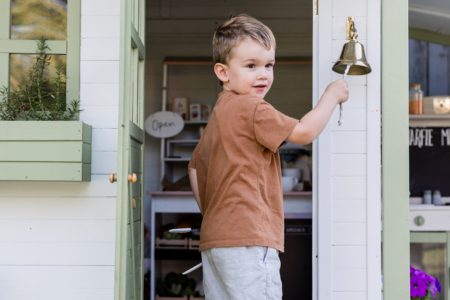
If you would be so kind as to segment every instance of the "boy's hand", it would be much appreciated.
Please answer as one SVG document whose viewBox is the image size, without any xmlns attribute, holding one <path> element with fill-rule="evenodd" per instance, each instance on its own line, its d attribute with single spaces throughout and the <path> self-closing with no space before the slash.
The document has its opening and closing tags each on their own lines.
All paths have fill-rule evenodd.
<svg viewBox="0 0 450 300">
<path fill-rule="evenodd" d="M 337 104 L 342 103 L 348 100 L 349 95 L 349 91 L 347 81 L 343 79 L 339 79 L 330 83 L 327 87 L 325 91 L 325 93 L 329 93 L 337 102 Z"/>
</svg>

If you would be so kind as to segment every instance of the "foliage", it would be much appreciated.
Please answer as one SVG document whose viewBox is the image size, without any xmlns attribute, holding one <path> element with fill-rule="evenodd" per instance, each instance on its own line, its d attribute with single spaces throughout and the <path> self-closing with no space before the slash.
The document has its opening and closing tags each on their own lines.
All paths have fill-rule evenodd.
<svg viewBox="0 0 450 300">
<path fill-rule="evenodd" d="M 437 293 L 441 292 L 441 287 L 438 278 L 432 276 L 423 271 L 424 270 L 417 269 L 410 265 L 410 294 L 411 300 L 428 300 L 436 297 Z"/>
<path fill-rule="evenodd" d="M 44 39 L 40 39 L 37 44 L 38 52 L 33 65 L 26 77 L 24 81 L 20 83 L 16 89 L 9 89 L 6 87 L 0 88 L 0 120 L 76 120 L 80 111 L 79 106 L 79 100 L 72 100 L 67 106 L 66 101 L 66 84 L 65 79 L 61 71 L 64 66 L 58 65 L 55 78 L 47 78 L 48 68 L 52 57 L 45 52 L 50 50 Z"/>
</svg>

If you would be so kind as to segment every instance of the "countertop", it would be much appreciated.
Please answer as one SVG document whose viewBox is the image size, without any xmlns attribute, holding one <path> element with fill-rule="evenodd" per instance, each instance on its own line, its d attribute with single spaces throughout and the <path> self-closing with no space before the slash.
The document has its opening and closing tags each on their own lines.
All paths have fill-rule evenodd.
<svg viewBox="0 0 450 300">
<path fill-rule="evenodd" d="M 192 191 L 150 191 L 147 193 L 151 196 L 167 196 L 171 197 L 175 196 L 186 197 L 193 197 L 193 195 Z M 312 192 L 310 191 L 293 191 L 291 192 L 287 192 L 283 193 L 283 196 L 288 197 L 312 197 Z"/>
</svg>

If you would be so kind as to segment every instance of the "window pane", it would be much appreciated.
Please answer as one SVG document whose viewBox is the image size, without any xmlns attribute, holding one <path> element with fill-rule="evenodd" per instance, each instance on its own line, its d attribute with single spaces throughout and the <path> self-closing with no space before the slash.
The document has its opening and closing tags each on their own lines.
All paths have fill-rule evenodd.
<svg viewBox="0 0 450 300">
<path fill-rule="evenodd" d="M 67 25 L 67 0 L 11 0 L 11 39 L 37 39 L 44 38 L 50 40 L 63 40 L 67 39 L 67 33 L 66 29 Z"/>
<path fill-rule="evenodd" d="M 429 95 L 428 88 L 428 67 L 427 69 L 428 61 L 428 42 L 411 39 L 409 41 L 409 83 L 415 82 L 420 83 L 425 95 Z"/>
<path fill-rule="evenodd" d="M 15 90 L 21 85 L 27 84 L 29 80 L 31 72 L 39 72 L 36 70 L 32 70 L 39 55 L 10 54 L 10 89 Z M 51 86 L 54 86 L 54 83 L 57 72 L 58 65 L 61 70 L 62 81 L 65 83 L 66 81 L 66 55 L 48 55 L 49 59 L 50 58 L 48 67 L 45 69 L 44 78 L 49 81 Z M 62 92 L 66 93 L 65 92 L 65 86 Z"/>
<path fill-rule="evenodd" d="M 415 267 L 423 270 L 429 274 L 438 278 L 441 284 L 442 292 L 434 299 L 439 300 L 443 300 L 447 299 L 445 293 L 446 295 L 446 280 L 445 275 L 447 267 L 447 248 L 445 243 L 410 243 L 410 256 L 411 264 Z"/>
</svg>

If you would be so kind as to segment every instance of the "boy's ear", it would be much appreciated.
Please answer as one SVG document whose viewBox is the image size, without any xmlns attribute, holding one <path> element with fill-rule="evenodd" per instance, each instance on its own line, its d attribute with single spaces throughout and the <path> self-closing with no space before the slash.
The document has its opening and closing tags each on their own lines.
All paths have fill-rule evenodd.
<svg viewBox="0 0 450 300">
<path fill-rule="evenodd" d="M 225 83 L 229 81 L 228 74 L 228 69 L 227 65 L 220 63 L 216 63 L 214 66 L 214 71 L 216 75 L 221 82 Z"/>
</svg>

